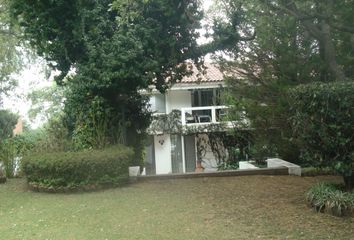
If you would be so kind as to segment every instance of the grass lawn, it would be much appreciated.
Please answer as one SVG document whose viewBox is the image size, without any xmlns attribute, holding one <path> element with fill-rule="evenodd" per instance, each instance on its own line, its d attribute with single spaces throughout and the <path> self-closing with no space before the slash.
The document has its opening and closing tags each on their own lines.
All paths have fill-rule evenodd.
<svg viewBox="0 0 354 240">
<path fill-rule="evenodd" d="M 213 240 L 232 239 L 354 239 L 354 219 L 348 218 L 340 218 L 324 214 L 316 213 L 305 205 L 304 194 L 309 187 L 319 180 L 340 181 L 338 177 L 316 177 L 268 176 L 247 176 L 241 177 L 191 179 L 170 180 L 136 183 L 123 188 L 113 189 L 97 192 L 74 194 L 56 194 L 34 193 L 27 190 L 24 180 L 18 179 L 11 180 L 0 186 L 0 239 L 159 239 L 209 239 Z"/>
</svg>

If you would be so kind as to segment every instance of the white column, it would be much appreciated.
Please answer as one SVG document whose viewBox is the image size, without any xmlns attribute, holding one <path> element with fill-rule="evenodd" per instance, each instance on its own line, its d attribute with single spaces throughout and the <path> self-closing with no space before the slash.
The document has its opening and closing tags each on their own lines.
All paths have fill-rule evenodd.
<svg viewBox="0 0 354 240">
<path fill-rule="evenodd" d="M 170 109 L 168 108 L 170 108 L 169 103 L 169 93 L 170 92 L 166 91 L 165 96 L 165 108 L 166 112 L 164 113 L 169 114 L 170 113 Z"/>
<path fill-rule="evenodd" d="M 181 121 L 183 126 L 186 125 L 185 110 L 183 107 L 181 110 Z"/>
<path fill-rule="evenodd" d="M 211 108 L 212 118 L 212 122 L 215 123 L 217 122 L 216 117 L 216 108 L 214 107 Z"/>
<path fill-rule="evenodd" d="M 186 167 L 185 158 L 185 154 L 184 139 L 184 135 L 181 135 L 181 146 L 182 156 L 183 172 L 184 174 L 186 171 Z"/>
</svg>

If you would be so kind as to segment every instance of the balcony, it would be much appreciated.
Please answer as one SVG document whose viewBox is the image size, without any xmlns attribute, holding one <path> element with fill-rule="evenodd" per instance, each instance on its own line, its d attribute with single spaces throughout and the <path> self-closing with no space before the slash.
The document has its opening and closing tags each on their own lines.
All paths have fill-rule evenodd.
<svg viewBox="0 0 354 240">
<path fill-rule="evenodd" d="M 230 128 L 238 127 L 240 128 L 249 129 L 249 121 L 245 117 L 241 117 L 246 113 L 240 113 L 240 120 L 236 121 L 231 121 L 227 118 L 229 107 L 225 106 L 208 106 L 204 107 L 186 107 L 174 110 L 168 114 L 162 113 L 153 113 L 153 119 L 148 130 L 149 134 L 154 134 L 156 135 L 165 133 L 174 134 L 189 134 L 199 132 L 210 132 L 217 131 L 215 132 L 225 131 Z"/>
<path fill-rule="evenodd" d="M 181 122 L 182 126 L 198 126 L 202 125 L 215 124 L 225 122 L 228 107 L 226 106 L 207 106 L 205 107 L 193 107 L 181 108 Z"/>
</svg>

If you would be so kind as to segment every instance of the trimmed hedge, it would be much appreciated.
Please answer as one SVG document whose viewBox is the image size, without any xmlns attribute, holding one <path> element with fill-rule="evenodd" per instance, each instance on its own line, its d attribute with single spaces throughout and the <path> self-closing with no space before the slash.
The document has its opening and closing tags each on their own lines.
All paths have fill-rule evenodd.
<svg viewBox="0 0 354 240">
<path fill-rule="evenodd" d="M 107 185 L 118 185 L 127 181 L 129 174 L 128 170 L 129 166 L 132 161 L 134 153 L 132 149 L 124 146 L 116 146 L 100 150 L 90 150 L 75 152 L 66 152 L 40 153 L 25 157 L 22 163 L 23 170 L 31 187 L 35 189 L 54 191 L 81 189 L 94 189 L 98 186 Z"/>
</svg>

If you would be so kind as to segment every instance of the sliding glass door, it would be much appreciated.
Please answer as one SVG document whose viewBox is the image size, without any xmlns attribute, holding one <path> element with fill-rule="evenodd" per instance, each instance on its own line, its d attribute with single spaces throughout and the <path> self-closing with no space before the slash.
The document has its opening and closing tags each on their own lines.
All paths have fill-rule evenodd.
<svg viewBox="0 0 354 240">
<path fill-rule="evenodd" d="M 182 152 L 181 135 L 171 134 L 171 157 L 172 169 L 172 173 L 183 173 L 183 167 Z"/>
</svg>

